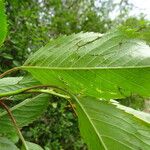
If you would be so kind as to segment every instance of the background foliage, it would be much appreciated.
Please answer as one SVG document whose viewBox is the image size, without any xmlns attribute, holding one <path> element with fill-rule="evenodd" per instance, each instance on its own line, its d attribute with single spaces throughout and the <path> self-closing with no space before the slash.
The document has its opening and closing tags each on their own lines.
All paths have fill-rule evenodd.
<svg viewBox="0 0 150 150">
<path fill-rule="evenodd" d="M 132 28 L 137 29 L 137 31 L 141 31 L 147 35 L 143 37 L 149 37 L 149 32 L 146 32 L 150 29 L 149 22 L 142 18 L 129 17 L 129 13 L 133 6 L 129 4 L 127 0 L 123 0 L 119 3 L 116 3 L 112 0 L 104 0 L 100 1 L 88 0 L 68 0 L 70 1 L 62 0 L 27 0 L 23 1 L 15 0 L 6 0 L 6 6 L 8 19 L 9 29 L 8 35 L 4 45 L 0 49 L 0 73 L 1 73 L 11 68 L 16 66 L 20 66 L 27 59 L 28 55 L 39 49 L 39 48 L 47 43 L 51 38 L 55 38 L 62 34 L 66 34 L 77 33 L 82 31 L 86 32 L 88 31 L 105 33 L 107 31 L 113 28 L 114 26 L 122 24 L 125 28 L 128 26 Z M 23 129 L 24 136 L 28 140 L 37 143 L 41 145 L 47 149 L 54 150 L 63 149 L 68 150 L 72 149 L 76 150 L 81 149 L 87 149 L 79 135 L 79 131 L 77 125 L 77 120 L 72 111 L 69 105 L 65 100 L 61 100 L 54 97 L 52 101 L 51 101 L 47 110 L 48 111 L 43 114 L 42 118 L 36 121 Z M 136 103 L 134 96 L 126 99 L 129 100 L 121 100 L 121 103 L 134 108 L 139 109 L 144 109 L 144 102 L 143 98 L 138 98 L 141 100 Z M 118 15 L 116 15 L 115 19 L 112 19 L 111 14 L 114 9 L 118 9 Z M 147 42 L 150 43 L 149 38 L 146 38 Z"/>
</svg>

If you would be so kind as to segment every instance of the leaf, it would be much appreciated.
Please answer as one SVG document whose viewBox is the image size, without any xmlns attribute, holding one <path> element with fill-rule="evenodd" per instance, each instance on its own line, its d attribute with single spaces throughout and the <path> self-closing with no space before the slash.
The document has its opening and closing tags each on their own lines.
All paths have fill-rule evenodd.
<svg viewBox="0 0 150 150">
<path fill-rule="evenodd" d="M 85 98 L 80 98 L 77 102 L 76 104 L 80 130 L 83 137 L 88 146 L 89 150 L 149 150 L 150 148 L 150 115 L 142 112 L 137 111 L 132 109 L 113 102 L 111 101 L 105 101 L 99 100 L 91 97 L 87 97 Z"/>
<path fill-rule="evenodd" d="M 15 145 L 15 144 L 6 138 L 2 137 L 0 137 L 0 149 L 3 150 L 19 150 Z"/>
<path fill-rule="evenodd" d="M 42 147 L 34 143 L 26 141 L 27 147 L 28 145 L 29 150 L 44 150 L 41 148 Z M 21 150 L 25 150 L 23 146 Z"/>
<path fill-rule="evenodd" d="M 5 12 L 5 8 L 3 0 L 0 0 L 0 47 L 4 41 L 6 37 L 7 31 L 7 22 Z"/>
<path fill-rule="evenodd" d="M 17 122 L 18 125 L 21 129 L 24 125 L 25 126 L 37 119 L 43 112 L 47 108 L 49 99 L 49 95 L 45 94 L 41 94 L 33 98 L 27 99 L 20 103 L 16 105 L 10 109 Z M 15 141 L 15 143 L 17 139 L 16 136 L 16 131 L 14 127 L 7 114 L 5 111 L 0 113 L 0 136 L 4 136 L 9 138 Z"/>
<path fill-rule="evenodd" d="M 0 79 L 0 97 L 3 97 L 7 92 L 7 94 L 9 93 L 10 95 L 16 91 L 22 89 L 28 88 L 36 85 L 40 85 L 41 83 L 34 79 L 34 78 L 30 76 L 27 76 L 23 77 L 8 77 Z"/>
<path fill-rule="evenodd" d="M 11 60 L 13 59 L 13 56 L 12 55 L 7 53 L 3 53 L 2 56 L 3 58 Z"/>
<path fill-rule="evenodd" d="M 116 31 L 108 33 L 102 36 L 101 34 L 97 33 L 83 33 L 75 34 L 68 36 L 64 36 L 59 38 L 55 40 L 43 47 L 29 58 L 21 68 L 27 70 L 32 74 L 34 78 L 38 80 L 44 84 L 56 85 L 71 91 L 75 94 L 85 95 L 89 96 L 107 98 L 107 99 L 114 98 L 120 98 L 129 96 L 132 94 L 139 94 L 146 97 L 150 96 L 150 47 L 143 41 L 136 39 L 132 39 L 121 31 L 117 30 Z"/>
</svg>

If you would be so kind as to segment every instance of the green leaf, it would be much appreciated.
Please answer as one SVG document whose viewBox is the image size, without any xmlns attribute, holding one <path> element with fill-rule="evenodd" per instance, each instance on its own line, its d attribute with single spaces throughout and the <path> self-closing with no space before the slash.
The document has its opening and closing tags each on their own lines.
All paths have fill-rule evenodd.
<svg viewBox="0 0 150 150">
<path fill-rule="evenodd" d="M 77 112 L 79 120 L 79 125 L 81 133 L 84 139 L 88 146 L 89 150 L 149 150 L 150 148 L 150 115 L 145 113 L 134 110 L 111 101 L 104 101 L 100 100 L 90 97 L 85 97 L 87 98 L 82 98 L 76 101 Z"/>
<path fill-rule="evenodd" d="M 6 37 L 7 31 L 7 22 L 5 12 L 5 8 L 3 0 L 0 0 L 0 47 L 4 41 Z"/>
<path fill-rule="evenodd" d="M 27 125 L 37 119 L 46 109 L 48 105 L 49 99 L 49 95 L 45 94 L 41 94 L 33 98 L 27 99 L 20 103 L 16 105 L 10 109 L 13 115 L 14 116 L 19 127 L 22 128 L 22 127 Z M 16 142 L 17 138 L 16 139 L 17 134 L 15 129 L 6 112 L 5 111 L 0 113 L 0 136 L 4 136 L 9 138 Z"/>
<path fill-rule="evenodd" d="M 0 97 L 2 97 L 6 94 L 9 94 L 10 95 L 16 92 L 16 91 L 31 87 L 36 85 L 40 85 L 41 83 L 34 79 L 34 78 L 30 76 L 26 76 L 24 77 L 8 77 L 0 79 Z"/>
<path fill-rule="evenodd" d="M 6 59 L 13 60 L 13 56 L 10 54 L 4 53 L 3 52 L 2 57 Z"/>
<path fill-rule="evenodd" d="M 0 137 L 0 149 L 3 150 L 19 150 L 15 145 L 15 144 L 6 138 L 2 137 Z"/>
<path fill-rule="evenodd" d="M 64 36 L 54 40 L 38 51 L 34 54 L 27 60 L 22 68 L 28 71 L 39 81 L 44 84 L 56 85 L 71 91 L 75 94 L 86 95 L 96 97 L 109 98 L 120 98 L 128 96 L 132 94 L 139 94 L 146 97 L 150 96 L 150 47 L 143 41 L 137 39 L 133 39 L 125 33 L 121 31 L 117 30 L 116 31 L 108 33 L 102 36 L 101 34 L 97 33 L 83 33 L 75 34 L 68 36 Z"/>
<path fill-rule="evenodd" d="M 43 150 L 43 148 L 40 148 L 42 147 L 34 143 L 26 141 L 27 147 L 28 145 L 29 150 Z M 25 150 L 23 146 L 21 150 Z"/>
</svg>

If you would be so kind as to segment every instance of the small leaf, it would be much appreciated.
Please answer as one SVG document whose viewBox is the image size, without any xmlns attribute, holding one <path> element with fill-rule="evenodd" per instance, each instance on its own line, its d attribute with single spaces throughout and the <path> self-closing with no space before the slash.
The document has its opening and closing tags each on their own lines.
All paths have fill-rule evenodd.
<svg viewBox="0 0 150 150">
<path fill-rule="evenodd" d="M 8 138 L 0 137 L 0 150 L 19 150 L 14 143 L 7 139 Z"/>
<path fill-rule="evenodd" d="M 31 76 L 26 76 L 24 77 L 8 77 L 0 79 L 0 97 L 3 97 L 4 94 L 9 93 L 10 93 L 11 96 L 11 93 L 16 91 L 22 89 L 30 87 L 37 85 L 38 85 L 42 84 L 36 80 Z"/>
<path fill-rule="evenodd" d="M 42 147 L 34 143 L 26 141 L 27 147 L 28 145 L 29 150 L 44 150 Z M 22 145 L 22 149 L 20 150 L 25 150 L 23 146 Z"/>
<path fill-rule="evenodd" d="M 3 58 L 11 60 L 13 59 L 13 56 L 9 54 L 5 53 L 3 53 L 2 56 Z"/>
<path fill-rule="evenodd" d="M 18 67 L 19 66 L 22 64 L 18 61 L 14 60 L 13 59 L 13 64 Z"/>
</svg>

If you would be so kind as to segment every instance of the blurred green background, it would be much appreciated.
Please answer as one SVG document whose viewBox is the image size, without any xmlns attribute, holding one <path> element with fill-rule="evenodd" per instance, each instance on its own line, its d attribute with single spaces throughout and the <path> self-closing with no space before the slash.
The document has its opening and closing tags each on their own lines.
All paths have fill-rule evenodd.
<svg viewBox="0 0 150 150">
<path fill-rule="evenodd" d="M 4 44 L 0 49 L 0 73 L 1 73 L 11 68 L 22 65 L 29 55 L 39 49 L 40 47 L 45 45 L 50 39 L 55 38 L 59 36 L 64 34 L 68 35 L 73 33 L 84 32 L 99 32 L 104 33 L 116 27 L 121 25 L 125 27 L 130 27 L 141 31 L 149 36 L 148 31 L 150 30 L 149 21 L 145 19 L 144 15 L 142 14 L 136 17 L 130 16 L 130 13 L 134 8 L 133 4 L 130 4 L 128 0 L 121 0 L 118 2 L 111 0 L 5 0 L 6 4 L 7 14 L 9 27 L 9 31 L 6 40 Z M 40 119 L 34 122 L 27 127 L 23 128 L 22 131 L 26 139 L 33 142 L 39 144 L 47 150 L 87 150 L 86 146 L 82 140 L 80 136 L 78 127 L 77 122 L 77 118 L 69 105 L 66 100 L 54 97 L 50 102 L 46 112 L 42 116 Z M 148 104 L 146 100 L 139 96 L 134 95 L 118 101 L 123 104 L 139 110 L 143 110 L 148 112 Z M 12 75 L 20 75 L 18 72 Z M 147 40 L 149 43 L 149 38 Z"/>
</svg>

